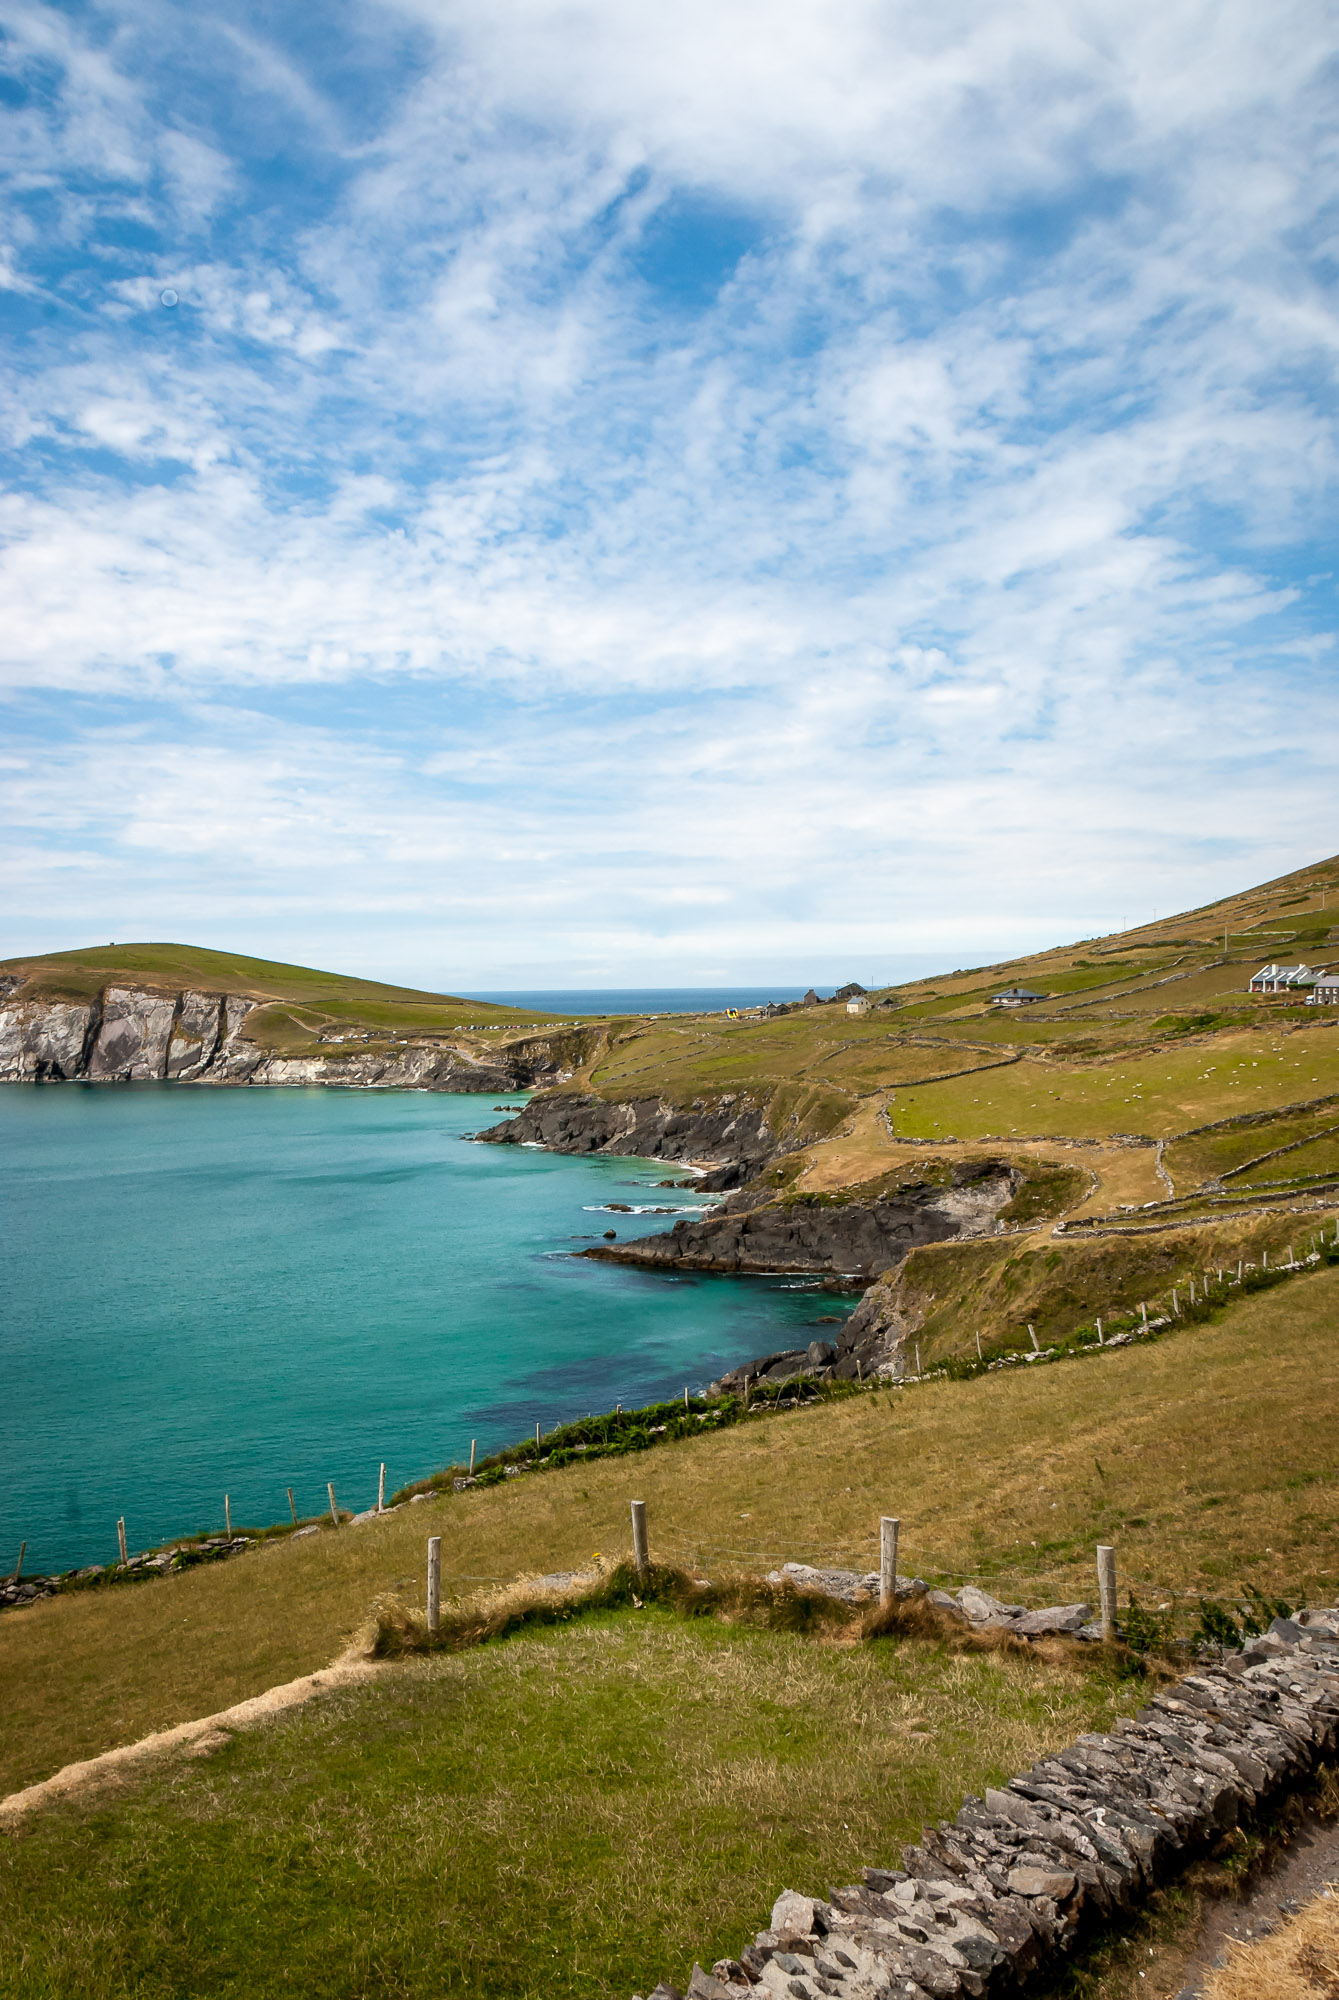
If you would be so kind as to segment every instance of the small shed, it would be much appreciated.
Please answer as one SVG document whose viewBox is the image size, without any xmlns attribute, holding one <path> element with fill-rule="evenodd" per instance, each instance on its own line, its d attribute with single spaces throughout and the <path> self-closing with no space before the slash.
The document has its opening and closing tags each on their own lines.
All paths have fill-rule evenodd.
<svg viewBox="0 0 1339 2000">
<path fill-rule="evenodd" d="M 846 1012 L 850 1015 L 857 1016 L 869 1014 L 871 1001 L 866 997 L 862 996 L 846 1000 Z"/>
</svg>

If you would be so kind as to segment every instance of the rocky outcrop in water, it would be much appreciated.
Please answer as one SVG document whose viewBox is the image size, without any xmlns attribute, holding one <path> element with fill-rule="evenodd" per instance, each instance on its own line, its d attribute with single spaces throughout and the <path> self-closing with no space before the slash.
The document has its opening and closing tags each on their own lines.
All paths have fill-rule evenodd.
<svg viewBox="0 0 1339 2000">
<path fill-rule="evenodd" d="M 678 1221 L 669 1233 L 591 1249 L 583 1254 L 600 1259 L 665 1268 L 728 1272 L 832 1274 L 868 1282 L 919 1245 L 993 1233 L 1002 1226 L 996 1219 L 1019 1183 L 1020 1175 L 1002 1162 L 978 1161 L 955 1166 L 950 1183 L 905 1187 L 868 1204 L 831 1197 L 799 1198 L 736 1208 L 733 1202 L 701 1222 Z"/>
<path fill-rule="evenodd" d="M 548 1093 L 525 1107 L 519 1117 L 475 1135 L 481 1140 L 501 1144 L 539 1144 L 553 1151 L 576 1154 L 602 1153 L 712 1164 L 697 1184 L 709 1190 L 735 1187 L 755 1173 L 781 1148 L 781 1138 L 768 1126 L 765 1109 L 745 1097 L 729 1094 L 683 1108 L 654 1097 L 617 1102 L 575 1094 Z"/>
<path fill-rule="evenodd" d="M 22 994 L 23 981 L 9 978 L 0 985 L 0 1082 L 122 1082 L 172 1080 L 224 1085 L 330 1085 L 471 1092 L 508 1091 L 563 1080 L 583 1057 L 583 1031 L 527 1036 L 484 1055 L 468 1044 L 426 1039 L 389 1046 L 332 1049 L 329 1054 L 286 1056 L 246 1037 L 246 1022 L 259 1003 L 238 995 L 189 990 L 170 992 L 111 984 L 86 1002 Z"/>
</svg>

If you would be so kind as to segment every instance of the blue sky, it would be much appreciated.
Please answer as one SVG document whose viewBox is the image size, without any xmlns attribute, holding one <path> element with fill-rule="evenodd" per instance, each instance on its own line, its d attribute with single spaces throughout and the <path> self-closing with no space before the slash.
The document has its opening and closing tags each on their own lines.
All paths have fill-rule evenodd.
<svg viewBox="0 0 1339 2000">
<path fill-rule="evenodd" d="M 4 490 L 0 496 L 5 868 L 0 954 L 133 937 L 185 938 L 449 987 L 884 978 L 912 953 L 959 964 L 1186 906 L 1339 849 L 1334 807 L 1336 30 L 1324 4 L 974 4 L 537 0 L 322 7 L 0 4 Z"/>
</svg>

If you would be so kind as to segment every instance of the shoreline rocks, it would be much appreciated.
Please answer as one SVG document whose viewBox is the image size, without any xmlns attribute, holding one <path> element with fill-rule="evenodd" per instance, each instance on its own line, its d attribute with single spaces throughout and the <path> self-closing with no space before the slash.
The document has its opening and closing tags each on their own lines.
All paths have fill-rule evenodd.
<svg viewBox="0 0 1339 2000">
<path fill-rule="evenodd" d="M 853 1201 L 759 1200 L 740 1195 L 703 1221 L 678 1221 L 669 1232 L 580 1253 L 602 1260 L 665 1268 L 739 1273 L 839 1275 L 866 1285 L 917 1246 L 997 1233 L 999 1212 L 1012 1197 L 1021 1176 L 1002 1161 L 968 1161 L 954 1167 L 951 1184 L 924 1183 L 865 1204 Z"/>
<path fill-rule="evenodd" d="M 597 1153 L 695 1163 L 706 1159 L 712 1166 L 694 1178 L 693 1186 L 710 1192 L 735 1188 L 758 1172 L 781 1148 L 780 1140 L 767 1123 L 764 1109 L 735 1094 L 682 1109 L 656 1097 L 617 1101 L 552 1091 L 526 1105 L 517 1116 L 475 1135 L 482 1142 L 505 1145 L 539 1145 L 556 1152 L 581 1155 Z"/>
</svg>

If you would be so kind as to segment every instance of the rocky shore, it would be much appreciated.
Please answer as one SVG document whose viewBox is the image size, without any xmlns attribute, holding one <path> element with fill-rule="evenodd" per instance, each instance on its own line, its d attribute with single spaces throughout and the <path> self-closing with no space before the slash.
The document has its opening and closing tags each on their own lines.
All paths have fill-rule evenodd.
<svg viewBox="0 0 1339 2000">
<path fill-rule="evenodd" d="M 621 1156 L 661 1159 L 706 1166 L 695 1184 L 710 1191 L 736 1188 L 759 1172 L 782 1148 L 783 1138 L 768 1125 L 765 1108 L 744 1097 L 729 1094 L 681 1109 L 658 1097 L 613 1102 L 591 1096 L 550 1090 L 524 1108 L 517 1117 L 476 1134 L 480 1141 L 506 1145 L 536 1144 L 556 1152 L 583 1155 L 598 1152 Z"/>
<path fill-rule="evenodd" d="M 852 1380 L 902 1374 L 906 1336 L 915 1331 L 882 1278 L 915 1246 L 997 1234 L 1004 1226 L 999 1213 L 1013 1197 L 1022 1176 L 1002 1161 L 984 1160 L 957 1164 L 947 1185 L 937 1181 L 904 1187 L 870 1203 L 837 1199 L 760 1199 L 755 1189 L 730 1195 L 717 1212 L 700 1221 L 679 1220 L 667 1234 L 593 1246 L 580 1254 L 599 1260 L 659 1269 L 819 1276 L 838 1289 L 864 1288 L 861 1302 L 830 1339 L 818 1337 L 805 1348 L 782 1351 L 747 1361 L 712 1384 L 710 1394 L 734 1393 L 798 1378 Z"/>
<path fill-rule="evenodd" d="M 286 1056 L 248 1038 L 245 1024 L 259 1003 L 236 995 L 189 990 L 170 992 L 111 984 L 85 1002 L 23 996 L 21 978 L 0 978 L 0 1083 L 82 1081 L 103 1083 L 174 1080 L 217 1085 L 337 1085 L 346 1087 L 423 1089 L 465 1093 L 506 1091 L 565 1080 L 582 1058 L 586 1041 L 582 1030 L 530 1033 L 485 1054 L 465 1042 L 440 1037 L 332 1047 L 329 1054 Z"/>
<path fill-rule="evenodd" d="M 703 1221 L 678 1220 L 668 1233 L 592 1248 L 583 1254 L 599 1259 L 669 1269 L 778 1274 L 838 1274 L 867 1283 L 919 1245 L 996 1233 L 1000 1211 L 1012 1198 L 1021 1176 L 1002 1161 L 969 1161 L 954 1167 L 949 1185 L 932 1182 L 905 1187 L 870 1203 L 827 1197 L 768 1200 L 744 1191 Z"/>
</svg>

